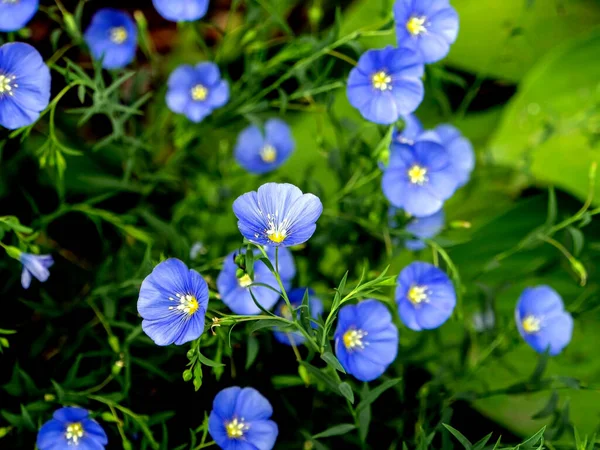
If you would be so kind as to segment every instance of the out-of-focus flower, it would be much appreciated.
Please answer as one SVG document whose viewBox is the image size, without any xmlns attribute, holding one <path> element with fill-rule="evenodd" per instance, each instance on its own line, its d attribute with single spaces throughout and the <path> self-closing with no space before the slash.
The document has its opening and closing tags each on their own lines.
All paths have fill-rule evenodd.
<svg viewBox="0 0 600 450">
<path fill-rule="evenodd" d="M 287 247 L 265 247 L 267 255 L 274 268 L 278 271 L 279 275 L 286 290 L 287 290 L 291 287 L 292 281 L 296 274 L 296 267 L 292 253 Z M 278 256 L 276 259 L 276 249 L 279 248 L 278 252 Z"/>
<path fill-rule="evenodd" d="M 236 199 L 233 205 L 233 210 L 238 220 L 238 227 L 243 236 L 250 241 L 267 246 L 292 246 L 304 243 L 313 235 L 316 229 L 316 223 L 323 210 L 322 204 L 318 197 L 311 194 L 303 194 L 299 188 L 291 184 L 268 183 L 259 187 L 258 191 L 254 191 L 244 194 Z"/>
<path fill-rule="evenodd" d="M 225 105 L 229 99 L 229 84 L 221 76 L 218 66 L 211 62 L 202 62 L 195 66 L 181 65 L 171 73 L 168 82 L 168 91 L 166 95 L 166 101 L 169 109 L 175 113 L 183 114 L 192 122 L 199 123 L 216 109 Z"/>
<path fill-rule="evenodd" d="M 24 27 L 32 18 L 38 10 L 39 6 L 39 0 L 0 0 L 0 32 L 9 32 L 16 31 Z"/>
<path fill-rule="evenodd" d="M 317 297 L 312 289 L 304 288 L 297 288 L 288 293 L 288 298 L 293 308 L 295 309 L 301 306 L 305 293 L 308 289 L 310 313 L 313 319 L 317 319 L 323 312 L 323 305 L 320 299 Z M 283 344 L 289 345 L 293 342 L 297 346 L 303 344 L 306 339 L 301 333 L 296 331 L 288 332 L 284 332 L 274 328 L 274 336 L 276 340 Z M 289 320 L 294 320 L 294 315 L 299 318 L 299 311 L 291 311 L 283 299 L 276 308 L 276 314 Z M 312 328 L 316 328 L 316 323 L 311 323 Z"/>
<path fill-rule="evenodd" d="M 89 412 L 83 408 L 75 407 L 63 407 L 54 412 L 53 418 L 44 424 L 38 432 L 36 445 L 39 450 L 70 450 L 75 448 L 84 450 L 104 450 L 108 442 L 107 435 L 101 426 L 94 420 L 89 418 Z"/>
<path fill-rule="evenodd" d="M 408 144 L 412 145 L 419 137 L 424 130 L 422 124 L 416 116 L 412 114 L 406 115 L 400 118 L 404 121 L 404 127 L 401 132 L 396 128 L 394 128 L 392 136 L 392 143 Z"/>
<path fill-rule="evenodd" d="M 102 67 L 106 69 L 119 69 L 124 67 L 131 63 L 135 57 L 137 46 L 137 26 L 130 16 L 125 12 L 110 8 L 102 8 L 93 17 L 91 22 L 85 33 L 84 37 L 94 59 L 97 60 L 102 60 Z"/>
<path fill-rule="evenodd" d="M 414 112 L 423 100 L 424 88 L 421 78 L 424 72 L 423 64 L 416 52 L 412 50 L 404 48 L 399 49 L 389 46 L 383 49 L 371 50 L 364 53 L 360 58 L 356 67 L 350 72 L 347 88 L 347 94 L 350 104 L 358 109 L 364 118 L 372 122 L 380 124 L 392 124 L 404 115 Z"/>
<path fill-rule="evenodd" d="M 550 355 L 557 355 L 568 345 L 572 338 L 573 324 L 572 316 L 564 308 L 563 301 L 559 294 L 549 286 L 542 285 L 537 287 L 526 288 L 521 295 L 515 309 L 515 318 L 518 330 L 525 341 L 538 353 L 543 353 L 548 350 Z"/>
<path fill-rule="evenodd" d="M 292 153 L 295 147 L 295 143 L 291 133 L 290 127 L 284 122 L 278 119 L 271 119 L 266 122 L 264 135 L 257 126 L 252 125 L 243 130 L 238 137 L 235 149 L 235 157 L 238 163 L 250 173 L 259 174 L 263 174 L 272 171 L 284 164 Z"/>
<path fill-rule="evenodd" d="M 404 324 L 409 328 L 416 331 L 438 328 L 449 319 L 456 305 L 456 295 L 454 287 L 448 276 L 440 269 L 428 263 L 420 262 L 413 262 L 402 270 L 398 278 L 398 283 L 395 296 L 398 307 L 398 313 Z"/>
<path fill-rule="evenodd" d="M 412 49 L 417 51 L 423 63 L 431 63 L 441 60 L 448 54 L 451 44 L 455 42 L 459 29 L 459 21 L 458 14 L 450 5 L 449 0 L 397 0 L 394 6 L 394 13 L 398 46 Z"/>
<path fill-rule="evenodd" d="M 278 434 L 278 428 L 276 423 L 270 419 L 273 413 L 272 407 L 268 400 L 253 388 L 229 387 L 218 393 L 213 402 L 213 409 L 209 415 L 208 431 L 218 446 L 224 450 L 270 450 L 274 447 Z"/>
<path fill-rule="evenodd" d="M 375 300 L 366 300 L 356 305 L 346 305 L 340 309 L 338 317 L 338 324 L 334 335 L 336 356 L 345 370 L 359 380 L 368 382 L 377 378 L 383 374 L 389 365 L 396 358 L 398 349 L 398 331 L 392 320 L 391 314 L 383 304 Z"/>
<path fill-rule="evenodd" d="M 16 42 L 4 44 L 0 48 L 0 125 L 11 130 L 30 125 L 38 119 L 41 112 L 48 106 L 50 98 L 51 78 L 49 69 L 36 49 L 28 44 Z"/>
<path fill-rule="evenodd" d="M 179 22 L 194 21 L 200 19 L 206 15 L 209 4 L 209 0 L 153 0 L 153 5 L 162 17 L 170 21 Z"/>
<path fill-rule="evenodd" d="M 45 282 L 50 276 L 49 268 L 55 263 L 51 255 L 36 255 L 22 252 L 20 256 L 20 260 L 23 265 L 21 280 L 22 287 L 25 289 L 29 289 L 33 276 L 40 282 Z"/>
<path fill-rule="evenodd" d="M 406 225 L 405 230 L 418 238 L 419 239 L 406 239 L 405 244 L 406 248 L 412 251 L 417 251 L 426 248 L 426 245 L 423 239 L 429 239 L 438 235 L 444 226 L 445 217 L 443 209 L 441 209 L 430 216 L 412 218 L 410 222 Z"/>
<path fill-rule="evenodd" d="M 451 163 L 448 151 L 438 143 L 426 140 L 419 140 L 414 145 L 400 144 L 392 144 L 391 152 L 388 166 L 385 171 L 382 181 L 383 192 L 393 206 L 404 209 L 409 214 L 418 217 L 424 217 L 432 215 L 441 209 L 445 200 L 451 197 L 456 190 L 458 182 L 458 177 L 456 169 Z"/>
<path fill-rule="evenodd" d="M 143 330 L 157 345 L 164 346 L 172 344 L 180 345 L 198 338 L 203 333 L 205 314 L 208 307 L 208 287 L 202 276 L 194 270 L 189 269 L 181 260 L 170 258 L 158 264 L 151 273 L 144 280 L 141 286 L 137 307 L 139 314 L 143 318 L 142 325 Z"/>
<path fill-rule="evenodd" d="M 190 258 L 191 260 L 195 260 L 199 255 L 206 253 L 206 248 L 202 242 L 198 241 L 192 245 L 192 246 L 190 250 Z"/>
</svg>

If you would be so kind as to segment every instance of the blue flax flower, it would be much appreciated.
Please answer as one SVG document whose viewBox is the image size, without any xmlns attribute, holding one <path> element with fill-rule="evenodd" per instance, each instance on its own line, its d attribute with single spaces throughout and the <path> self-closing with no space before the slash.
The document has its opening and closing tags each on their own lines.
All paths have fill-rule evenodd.
<svg viewBox="0 0 600 450">
<path fill-rule="evenodd" d="M 455 169 L 456 176 L 459 182 L 458 187 L 460 187 L 467 183 L 474 168 L 475 164 L 475 156 L 472 144 L 467 138 L 463 137 L 460 131 L 452 125 L 443 124 L 432 130 L 422 133 L 419 139 L 424 140 L 430 140 L 441 144 L 448 152 L 452 164 Z"/>
<path fill-rule="evenodd" d="M 394 15 L 396 23 L 396 30 L 398 45 L 412 49 L 418 52 L 419 56 L 424 63 L 431 63 L 441 60 L 448 54 L 451 44 L 455 42 L 458 34 L 459 26 L 458 14 L 450 5 L 449 0 L 397 0 L 394 6 Z"/>
<path fill-rule="evenodd" d="M 49 268 L 53 265 L 54 261 L 51 255 L 36 255 L 22 252 L 20 256 L 20 261 L 23 265 L 21 280 L 22 287 L 25 289 L 29 288 L 33 277 L 34 277 L 41 282 L 45 282 L 50 276 Z"/>
<path fill-rule="evenodd" d="M 232 252 L 226 258 L 222 269 L 217 278 L 217 287 L 222 300 L 235 314 L 244 315 L 254 315 L 262 313 L 260 309 L 253 300 L 252 295 L 263 308 L 269 310 L 275 305 L 280 296 L 279 292 L 264 286 L 249 286 L 254 283 L 261 283 L 278 290 L 278 284 L 275 277 L 264 263 L 260 261 L 256 261 L 254 265 L 254 281 L 246 273 L 242 278 L 237 278 L 236 273 L 238 267 L 234 260 L 238 252 Z"/>
<path fill-rule="evenodd" d="M 399 315 L 405 325 L 412 330 L 419 331 L 426 329 L 435 329 L 447 321 L 451 315 L 456 305 L 456 296 L 454 287 L 448 276 L 440 269 L 428 263 L 420 262 L 413 262 L 402 270 L 398 278 L 398 283 L 395 295 Z"/>
<path fill-rule="evenodd" d="M 16 31 L 24 27 L 28 23 L 38 10 L 39 6 L 39 0 L 0 0 L 0 32 L 9 32 Z"/>
<path fill-rule="evenodd" d="M 202 276 L 194 270 L 190 270 L 181 260 L 170 258 L 158 264 L 142 283 L 137 306 L 139 314 L 143 318 L 142 325 L 143 330 L 157 345 L 164 346 L 172 344 L 181 345 L 197 338 L 203 333 L 205 315 L 208 305 L 208 287 Z"/>
<path fill-rule="evenodd" d="M 89 412 L 85 409 L 77 407 L 64 407 L 54 412 L 53 418 L 44 424 L 38 432 L 36 445 L 39 450 L 70 450 L 74 449 L 91 450 L 103 450 L 108 443 L 108 439 L 106 434 L 102 427 L 94 420 L 89 418 Z"/>
<path fill-rule="evenodd" d="M 265 247 L 267 255 L 274 268 L 278 271 L 279 275 L 286 290 L 290 289 L 292 281 L 296 274 L 296 268 L 292 252 L 287 247 Z M 276 257 L 276 249 L 279 248 L 277 259 Z M 275 266 L 277 262 L 279 266 Z"/>
<path fill-rule="evenodd" d="M 375 379 L 382 375 L 390 364 L 396 358 L 398 349 L 398 331 L 392 320 L 391 314 L 383 304 L 375 300 L 367 300 L 355 305 L 346 305 L 340 309 L 338 317 L 338 324 L 334 335 L 336 356 L 345 370 L 359 380 L 367 382 Z"/>
<path fill-rule="evenodd" d="M 291 184 L 267 183 L 255 191 L 244 194 L 236 199 L 233 205 L 233 210 L 238 220 L 238 227 L 242 235 L 250 241 L 267 246 L 292 246 L 304 243 L 313 235 L 316 229 L 316 223 L 322 212 L 322 204 L 318 197 L 311 194 L 303 194 L 299 188 Z"/>
<path fill-rule="evenodd" d="M 49 69 L 36 49 L 28 44 L 17 42 L 5 44 L 0 47 L 0 126 L 10 129 L 15 129 L 32 124 L 39 118 L 40 112 L 48 106 L 50 98 L 51 78 Z"/>
<path fill-rule="evenodd" d="M 558 293 L 549 286 L 542 285 L 537 287 L 526 288 L 521 295 L 515 309 L 515 318 L 518 329 L 525 341 L 538 353 L 543 353 L 548 349 L 550 355 L 558 355 L 571 340 L 573 328 L 573 318 L 565 309 L 562 299 Z"/>
<path fill-rule="evenodd" d="M 316 319 L 322 314 L 324 309 L 321 300 L 317 297 L 312 289 L 302 288 L 296 288 L 288 293 L 288 298 L 293 308 L 295 309 L 301 306 L 305 293 L 308 289 L 310 313 L 312 318 Z M 295 331 L 285 332 L 274 329 L 274 336 L 276 340 L 283 344 L 289 345 L 293 342 L 297 346 L 303 344 L 306 339 L 300 332 Z M 276 308 L 276 314 L 289 320 L 293 320 L 293 313 L 298 319 L 300 315 L 300 310 L 291 311 L 283 299 Z M 316 323 L 310 322 L 313 328 L 317 327 Z"/>
<path fill-rule="evenodd" d="M 199 123 L 214 110 L 225 105 L 229 99 L 229 84 L 221 76 L 218 66 L 211 62 L 202 62 L 195 66 L 187 65 L 181 65 L 171 73 L 168 82 L 168 91 L 166 95 L 167 105 L 172 112 L 185 115 L 189 120 L 195 123 Z"/>
<path fill-rule="evenodd" d="M 415 217 L 406 225 L 405 230 L 413 235 L 417 237 L 417 239 L 406 239 L 405 244 L 406 248 L 412 251 L 417 251 L 426 248 L 426 245 L 423 239 L 429 239 L 435 237 L 443 229 L 445 218 L 443 208 L 430 216 L 422 217 Z"/>
<path fill-rule="evenodd" d="M 403 116 L 415 111 L 422 101 L 424 94 L 424 87 L 421 79 L 424 71 L 423 65 L 416 52 L 412 50 L 403 48 L 397 49 L 390 46 L 383 49 L 370 50 L 364 53 L 360 58 L 357 65 L 350 73 L 348 81 L 347 92 L 349 102 L 358 109 L 364 118 L 372 122 L 380 124 L 392 124 Z"/>
<path fill-rule="evenodd" d="M 271 171 L 283 165 L 292 153 L 295 147 L 295 143 L 290 128 L 284 121 L 277 119 L 271 119 L 266 122 L 264 135 L 257 126 L 252 125 L 243 130 L 238 137 L 235 149 L 235 157 L 238 163 L 250 173 L 259 174 L 263 174 Z"/>
<path fill-rule="evenodd" d="M 133 61 L 137 47 L 137 28 L 134 22 L 127 13 L 111 8 L 105 8 L 99 10 L 93 17 L 91 22 L 85 33 L 84 38 L 95 60 L 102 60 L 102 67 L 106 69 L 119 69 L 124 67 Z"/>
<path fill-rule="evenodd" d="M 383 192 L 392 205 L 403 209 L 408 213 L 417 217 L 425 217 L 435 213 L 441 209 L 445 200 L 451 197 L 457 188 L 458 180 L 456 170 L 451 163 L 448 151 L 442 146 L 434 141 L 417 141 L 414 145 L 392 143 L 389 162 L 382 179 Z"/>
<path fill-rule="evenodd" d="M 392 143 L 408 144 L 412 145 L 419 137 L 424 130 L 422 125 L 418 118 L 414 114 L 410 114 L 400 117 L 404 122 L 404 127 L 401 132 L 396 128 L 394 128 L 392 136 Z"/>
<path fill-rule="evenodd" d="M 161 16 L 166 19 L 171 21 L 178 22 L 194 21 L 200 19 L 206 15 L 209 4 L 209 0 L 153 0 L 153 5 Z"/>
<path fill-rule="evenodd" d="M 208 431 L 218 446 L 224 450 L 270 450 L 274 447 L 278 434 L 277 424 L 270 419 L 273 413 L 272 407 L 268 400 L 253 388 L 229 387 L 218 393 L 213 402 L 213 409 L 209 415 Z"/>
</svg>

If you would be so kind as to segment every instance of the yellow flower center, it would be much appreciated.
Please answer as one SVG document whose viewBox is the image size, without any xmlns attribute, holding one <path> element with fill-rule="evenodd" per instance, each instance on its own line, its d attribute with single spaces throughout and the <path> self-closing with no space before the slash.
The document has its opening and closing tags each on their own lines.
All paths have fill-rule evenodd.
<svg viewBox="0 0 600 450">
<path fill-rule="evenodd" d="M 169 300 L 172 301 L 178 302 L 178 306 L 170 306 L 168 310 L 174 310 L 181 313 L 191 316 L 197 312 L 199 308 L 199 304 L 195 296 L 191 295 L 176 294 L 177 298 L 169 297 Z"/>
<path fill-rule="evenodd" d="M 428 296 L 427 295 L 427 286 L 418 286 L 416 285 L 411 287 L 407 295 L 408 299 L 415 305 L 419 304 L 427 300 Z"/>
<path fill-rule="evenodd" d="M 391 82 L 392 81 L 391 76 L 384 71 L 376 72 L 372 77 L 372 83 L 374 88 L 383 91 L 392 89 Z"/>
<path fill-rule="evenodd" d="M 110 39 L 113 43 L 120 44 L 124 43 L 127 38 L 128 38 L 128 34 L 124 26 L 120 26 L 118 27 L 114 27 L 110 29 Z"/>
<path fill-rule="evenodd" d="M 191 93 L 192 99 L 195 101 L 203 101 L 207 98 L 208 94 L 208 89 L 204 86 L 200 84 L 198 84 L 193 87 L 192 86 Z"/>
<path fill-rule="evenodd" d="M 72 423 L 67 426 L 65 436 L 68 442 L 68 445 L 78 445 L 79 441 L 84 435 L 84 431 L 83 427 L 81 423 Z"/>
<path fill-rule="evenodd" d="M 245 275 L 238 279 L 238 285 L 244 288 L 247 287 L 253 283 L 253 281 L 248 274 L 243 274 Z"/>
<path fill-rule="evenodd" d="M 525 318 L 522 322 L 522 326 L 525 332 L 529 334 L 535 333 L 541 330 L 541 321 L 533 315 L 529 315 L 525 317 Z"/>
<path fill-rule="evenodd" d="M 358 347 L 360 349 L 364 348 L 363 338 L 367 335 L 366 331 L 354 329 L 350 329 L 344 333 L 343 337 L 343 341 L 345 346 L 347 350 L 352 350 Z"/>
<path fill-rule="evenodd" d="M 244 419 L 239 420 L 235 417 L 232 421 L 226 422 L 225 426 L 227 434 L 230 439 L 238 439 L 244 437 L 244 431 L 247 431 L 249 428 L 249 426 L 245 424 Z"/>
<path fill-rule="evenodd" d="M 425 16 L 420 17 L 414 16 L 407 21 L 406 26 L 407 29 L 411 35 L 416 36 L 428 32 L 425 26 L 426 18 Z"/>
<path fill-rule="evenodd" d="M 18 86 L 14 81 L 16 77 L 15 76 L 1 75 L 0 76 L 0 96 L 3 94 L 14 95 L 14 88 L 17 88 Z"/>
<path fill-rule="evenodd" d="M 277 151 L 272 145 L 268 144 L 261 149 L 260 154 L 262 160 L 266 163 L 271 163 L 275 161 L 277 156 Z"/>
<path fill-rule="evenodd" d="M 275 212 L 274 214 L 268 213 L 267 216 L 267 224 L 268 228 L 264 231 L 268 239 L 274 243 L 278 244 L 282 242 L 287 238 L 289 234 L 290 222 L 288 217 L 281 221 L 279 219 L 279 213 Z"/>
<path fill-rule="evenodd" d="M 427 175 L 427 169 L 416 164 L 409 169 L 408 174 L 411 183 L 416 184 L 422 185 L 428 180 Z"/>
</svg>

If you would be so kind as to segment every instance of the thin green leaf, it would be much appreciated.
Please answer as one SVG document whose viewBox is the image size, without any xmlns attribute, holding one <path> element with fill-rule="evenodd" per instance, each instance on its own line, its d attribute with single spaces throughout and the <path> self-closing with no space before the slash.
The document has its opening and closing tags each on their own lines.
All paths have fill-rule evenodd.
<svg viewBox="0 0 600 450">
<path fill-rule="evenodd" d="M 332 427 L 324 431 L 313 436 L 314 439 L 317 439 L 329 437 L 343 435 L 348 433 L 356 428 L 354 424 L 341 424 Z"/>
</svg>

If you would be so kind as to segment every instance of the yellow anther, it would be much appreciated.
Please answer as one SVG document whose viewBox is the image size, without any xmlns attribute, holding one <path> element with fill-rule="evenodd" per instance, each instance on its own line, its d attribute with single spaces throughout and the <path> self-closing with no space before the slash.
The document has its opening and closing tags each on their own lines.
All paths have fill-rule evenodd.
<svg viewBox="0 0 600 450">
<path fill-rule="evenodd" d="M 406 27 L 410 34 L 414 36 L 417 36 L 428 31 L 425 26 L 426 17 L 422 16 L 422 17 L 413 16 L 407 21 Z"/>
<path fill-rule="evenodd" d="M 118 26 L 120 27 L 115 27 L 111 28 L 110 33 L 110 38 L 113 43 L 120 44 L 124 43 L 128 37 L 128 34 L 125 28 L 126 27 Z"/>
<path fill-rule="evenodd" d="M 383 91 L 393 89 L 391 84 L 392 80 L 391 76 L 384 71 L 376 72 L 372 77 L 372 83 L 374 88 Z"/>
<path fill-rule="evenodd" d="M 428 296 L 427 295 L 427 287 L 423 286 L 414 286 L 410 288 L 410 289 L 407 295 L 408 299 L 415 305 L 419 304 L 427 300 Z"/>
<path fill-rule="evenodd" d="M 416 184 L 422 185 L 428 180 L 427 175 L 427 168 L 423 167 L 416 164 L 409 169 L 408 174 L 411 183 Z"/>
<path fill-rule="evenodd" d="M 208 94 L 208 89 L 204 86 L 200 84 L 196 84 L 191 90 L 191 95 L 193 100 L 196 101 L 203 101 L 207 98 Z"/>
</svg>

